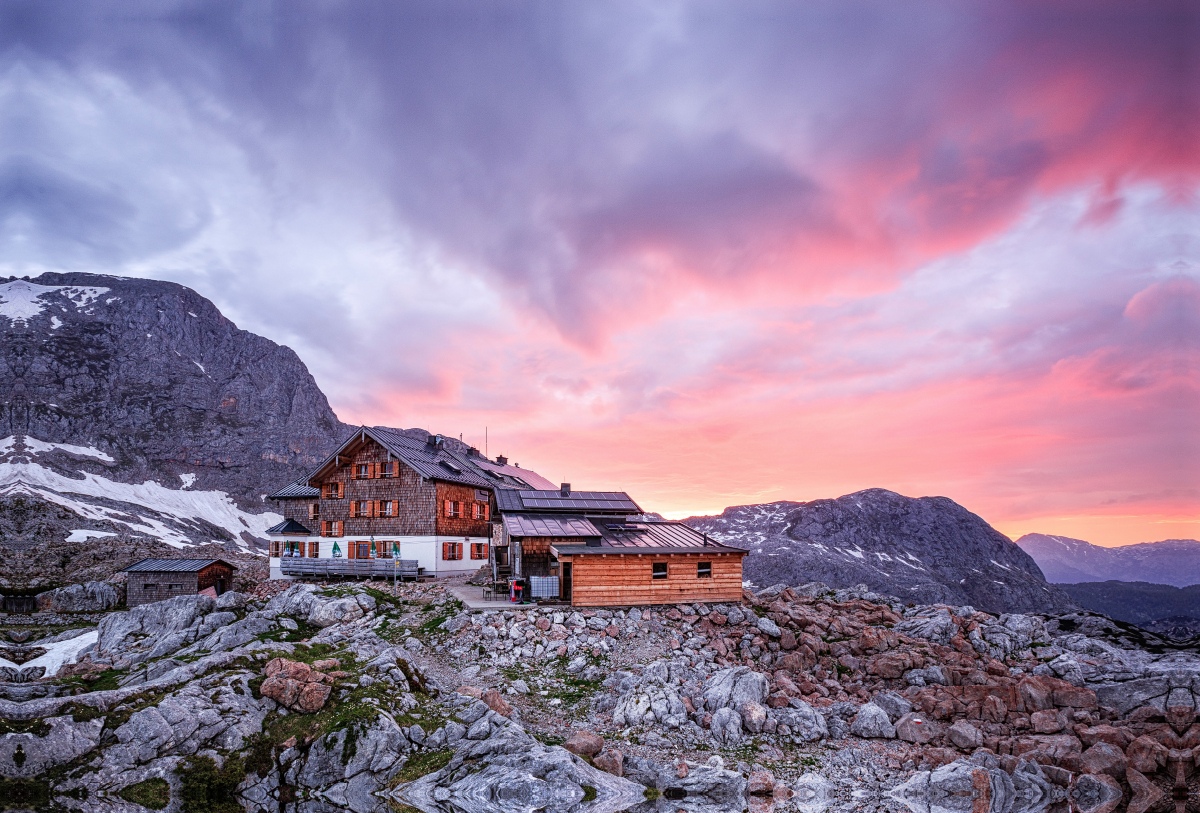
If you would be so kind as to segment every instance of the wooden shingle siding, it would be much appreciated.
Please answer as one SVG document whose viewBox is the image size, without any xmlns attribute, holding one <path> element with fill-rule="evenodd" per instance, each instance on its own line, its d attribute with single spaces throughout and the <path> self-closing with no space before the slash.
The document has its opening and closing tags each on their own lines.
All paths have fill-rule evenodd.
<svg viewBox="0 0 1200 813">
<path fill-rule="evenodd" d="M 438 512 L 437 513 L 435 533 L 440 536 L 475 537 L 489 537 L 491 533 L 490 523 L 483 519 L 474 519 L 473 504 L 477 502 L 475 487 L 442 482 L 436 482 Z M 446 516 L 446 502 L 454 504 L 457 508 L 451 512 L 455 516 Z"/>
<path fill-rule="evenodd" d="M 571 602 L 573 606 L 627 606 L 689 602 L 719 602 L 740 601 L 742 597 L 742 553 L 707 553 L 665 554 L 647 553 L 643 554 L 593 554 L 561 557 L 561 562 L 572 564 L 572 591 Z M 656 562 L 667 562 L 668 579 L 652 579 L 652 565 Z M 712 577 L 697 578 L 697 563 L 711 562 Z"/>
<path fill-rule="evenodd" d="M 327 492 L 326 486 L 332 482 L 341 483 L 342 499 L 322 498 L 319 511 L 321 521 L 341 521 L 343 536 L 428 536 L 437 533 L 438 484 L 421 478 L 415 471 L 395 460 L 388 461 L 388 452 L 380 445 L 369 438 L 351 454 L 341 456 L 340 465 L 321 481 L 313 481 L 311 485 L 321 487 L 323 497 Z M 372 509 L 358 517 L 356 503 L 369 500 Z M 370 476 L 361 479 L 356 476 L 362 463 L 367 465 Z M 381 507 L 381 503 L 391 503 L 392 511 L 390 516 Z M 346 550 L 348 558 L 356 554 Z"/>
<path fill-rule="evenodd" d="M 131 572 L 127 574 L 126 591 L 126 606 L 132 607 L 168 599 L 183 595 L 193 595 L 208 587 L 217 587 L 219 581 L 223 579 L 225 592 L 233 589 L 233 569 L 227 566 L 219 563 L 214 563 L 197 572 L 177 571 L 148 571 Z"/>
</svg>

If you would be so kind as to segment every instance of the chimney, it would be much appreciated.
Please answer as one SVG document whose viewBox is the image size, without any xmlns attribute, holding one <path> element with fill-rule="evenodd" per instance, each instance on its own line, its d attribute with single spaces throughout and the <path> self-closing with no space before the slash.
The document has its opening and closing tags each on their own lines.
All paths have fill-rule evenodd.
<svg viewBox="0 0 1200 813">
<path fill-rule="evenodd" d="M 560 492 L 561 496 L 565 497 L 569 496 L 571 491 L 571 487 L 570 483 L 562 483 L 560 486 Z"/>
<path fill-rule="evenodd" d="M 496 463 L 502 466 L 507 465 L 508 461 L 506 457 L 502 455 L 498 455 L 496 459 Z"/>
</svg>

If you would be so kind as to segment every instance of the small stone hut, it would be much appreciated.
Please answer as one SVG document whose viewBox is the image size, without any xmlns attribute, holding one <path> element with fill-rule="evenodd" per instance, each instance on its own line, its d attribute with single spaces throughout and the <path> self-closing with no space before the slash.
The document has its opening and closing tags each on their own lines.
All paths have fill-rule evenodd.
<svg viewBox="0 0 1200 813">
<path fill-rule="evenodd" d="M 232 588 L 233 574 L 236 568 L 226 561 L 217 559 L 145 559 L 123 570 L 127 574 L 126 591 L 126 605 L 132 607 L 184 595 L 194 595 L 209 589 L 218 596 Z"/>
</svg>

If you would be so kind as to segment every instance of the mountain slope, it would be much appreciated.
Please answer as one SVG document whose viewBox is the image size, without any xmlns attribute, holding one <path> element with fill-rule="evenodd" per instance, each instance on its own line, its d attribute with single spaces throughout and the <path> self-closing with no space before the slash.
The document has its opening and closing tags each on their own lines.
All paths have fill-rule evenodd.
<svg viewBox="0 0 1200 813">
<path fill-rule="evenodd" d="M 337 416 L 295 352 L 234 326 L 211 302 L 183 286 L 164 282 L 75 273 L 45 274 L 35 279 L 0 278 L 0 543 L 0 578 L 11 584 L 69 570 L 61 560 L 98 545 L 142 540 L 176 547 L 214 542 L 242 549 L 252 548 L 279 516 L 266 510 L 262 497 L 318 462 L 351 430 Z"/>
<path fill-rule="evenodd" d="M 1182 588 L 1169 585 L 1140 582 L 1109 580 L 1101 582 L 1090 582 L 1058 585 L 1078 603 L 1085 608 L 1105 614 L 1114 619 L 1143 626 L 1151 622 L 1176 616 L 1200 617 L 1200 584 Z"/>
<path fill-rule="evenodd" d="M 716 517 L 694 517 L 684 521 L 723 542 L 751 549 L 745 561 L 745 577 L 761 585 L 783 582 L 796 585 L 819 580 L 837 588 L 866 583 L 872 590 L 920 603 L 968 604 L 992 612 L 1047 611 L 1074 606 L 1068 595 L 1046 583 L 1034 559 L 977 516 L 945 497 L 910 498 L 882 489 L 870 489 L 834 499 L 731 507 Z"/>
<path fill-rule="evenodd" d="M 1028 534 L 1017 540 L 1017 544 L 1036 560 L 1049 582 L 1057 583 L 1100 582 L 1114 580 L 1172 585 L 1178 588 L 1200 583 L 1200 541 L 1179 539 L 1107 548 L 1067 537 L 1039 534 Z"/>
</svg>

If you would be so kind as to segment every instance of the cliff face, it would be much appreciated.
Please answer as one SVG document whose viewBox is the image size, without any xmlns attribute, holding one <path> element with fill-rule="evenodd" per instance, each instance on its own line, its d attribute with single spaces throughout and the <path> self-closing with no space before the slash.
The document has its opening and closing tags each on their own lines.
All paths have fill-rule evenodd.
<svg viewBox="0 0 1200 813">
<path fill-rule="evenodd" d="M 0 544 L 16 556 L 46 545 L 88 545 L 77 531 L 89 530 L 146 539 L 175 547 L 213 542 L 251 548 L 278 516 L 268 512 L 262 497 L 319 461 L 351 430 L 337 418 L 304 365 L 292 350 L 235 327 L 212 303 L 187 288 L 172 283 L 76 273 L 46 274 L 33 279 L 0 278 L 0 498 Z M 11 559 L 1 566 L 0 578 L 11 582 L 45 568 L 34 563 L 15 564 Z"/>
<path fill-rule="evenodd" d="M 751 549 L 745 561 L 745 577 L 757 584 L 824 582 L 837 588 L 865 584 L 874 591 L 925 604 L 942 603 L 973 606 L 991 612 L 1041 612 L 1074 607 L 1070 597 L 1046 581 L 1034 560 L 1006 537 L 954 501 L 941 497 L 910 498 L 878 488 L 833 499 L 731 507 L 716 517 L 695 517 L 684 521 L 720 541 Z"/>
</svg>

